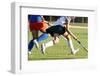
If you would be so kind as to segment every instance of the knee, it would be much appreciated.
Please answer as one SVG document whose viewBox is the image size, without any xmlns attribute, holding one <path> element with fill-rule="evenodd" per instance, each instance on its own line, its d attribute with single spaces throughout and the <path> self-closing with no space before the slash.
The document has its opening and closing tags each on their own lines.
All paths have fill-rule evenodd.
<svg viewBox="0 0 100 76">
<path fill-rule="evenodd" d="M 69 36 L 68 34 L 66 37 L 65 35 L 66 39 L 70 40 L 71 38 L 70 34 Z"/>
</svg>

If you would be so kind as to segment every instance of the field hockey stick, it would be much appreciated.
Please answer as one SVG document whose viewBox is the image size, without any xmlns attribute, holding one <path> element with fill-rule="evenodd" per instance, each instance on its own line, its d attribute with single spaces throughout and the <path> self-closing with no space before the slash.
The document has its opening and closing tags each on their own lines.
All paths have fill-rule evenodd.
<svg viewBox="0 0 100 76">
<path fill-rule="evenodd" d="M 70 30 L 66 29 L 66 30 L 73 38 L 74 39 L 78 42 L 85 51 L 88 52 L 87 48 L 84 47 L 84 46 L 78 38 L 77 40 L 77 38 Z"/>
<path fill-rule="evenodd" d="M 81 40 L 75 39 L 81 46 L 87 53 L 88 51 L 88 49 L 84 47 L 84 45 L 79 41 Z"/>
</svg>

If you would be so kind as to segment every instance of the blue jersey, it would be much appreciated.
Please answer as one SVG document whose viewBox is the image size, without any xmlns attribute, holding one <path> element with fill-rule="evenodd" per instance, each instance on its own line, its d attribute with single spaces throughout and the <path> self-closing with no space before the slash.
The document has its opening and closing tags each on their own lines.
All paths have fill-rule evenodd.
<svg viewBox="0 0 100 76">
<path fill-rule="evenodd" d="M 42 22 L 43 20 L 41 16 L 39 15 L 28 15 L 28 21 L 33 23 L 34 22 Z"/>
</svg>

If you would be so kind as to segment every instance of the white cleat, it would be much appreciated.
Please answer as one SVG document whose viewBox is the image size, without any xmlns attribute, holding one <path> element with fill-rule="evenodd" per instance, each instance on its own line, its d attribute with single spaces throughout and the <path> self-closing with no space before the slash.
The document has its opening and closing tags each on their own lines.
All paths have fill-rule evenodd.
<svg viewBox="0 0 100 76">
<path fill-rule="evenodd" d="M 33 53 L 30 51 L 28 51 L 29 56 L 31 54 Z"/>
<path fill-rule="evenodd" d="M 39 45 L 37 41 L 38 40 L 35 40 L 33 41 L 37 49 L 39 49 Z"/>
<path fill-rule="evenodd" d="M 74 50 L 72 54 L 76 55 L 75 54 L 79 51 L 79 49 L 75 49 L 77 50 Z"/>
<path fill-rule="evenodd" d="M 41 46 L 41 50 L 42 54 L 45 54 L 45 50 L 46 48 L 44 42 Z"/>
</svg>

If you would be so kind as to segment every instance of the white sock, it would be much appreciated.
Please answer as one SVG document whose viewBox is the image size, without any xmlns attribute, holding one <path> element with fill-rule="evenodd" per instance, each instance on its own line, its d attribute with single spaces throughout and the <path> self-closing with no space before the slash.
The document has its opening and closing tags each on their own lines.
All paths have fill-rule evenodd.
<svg viewBox="0 0 100 76">
<path fill-rule="evenodd" d="M 46 43 L 45 46 L 45 47 L 49 47 L 54 45 L 53 41 L 50 41 Z"/>
<path fill-rule="evenodd" d="M 69 39 L 68 42 L 68 44 L 72 52 L 74 52 L 74 47 L 71 39 Z"/>
</svg>

